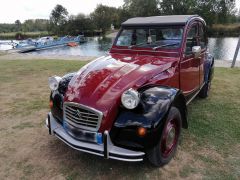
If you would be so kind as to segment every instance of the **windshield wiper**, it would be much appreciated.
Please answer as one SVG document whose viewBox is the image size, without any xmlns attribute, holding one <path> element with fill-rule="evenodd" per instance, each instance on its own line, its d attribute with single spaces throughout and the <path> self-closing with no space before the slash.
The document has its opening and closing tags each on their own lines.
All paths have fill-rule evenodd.
<svg viewBox="0 0 240 180">
<path fill-rule="evenodd" d="M 129 49 L 133 49 L 131 48 L 139 46 L 146 44 L 144 43 L 139 43 L 139 44 L 128 46 Z"/>
<path fill-rule="evenodd" d="M 167 44 L 154 47 L 153 50 L 157 50 L 158 48 L 170 46 L 178 45 L 179 43 L 180 42 L 177 43 Z"/>
</svg>

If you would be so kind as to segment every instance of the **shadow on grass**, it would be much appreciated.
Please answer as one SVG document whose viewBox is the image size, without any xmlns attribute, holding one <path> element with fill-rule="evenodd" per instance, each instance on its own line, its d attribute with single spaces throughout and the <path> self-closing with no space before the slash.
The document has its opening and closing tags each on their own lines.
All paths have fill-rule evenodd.
<svg viewBox="0 0 240 180">
<path fill-rule="evenodd" d="M 108 159 L 108 160 L 98 156 L 85 153 L 75 150 L 68 146 L 62 142 L 55 138 L 52 142 L 54 142 L 46 146 L 50 149 L 55 149 L 48 154 L 50 156 L 54 156 L 57 160 L 56 165 L 60 168 L 62 173 L 69 179 L 89 178 L 101 179 L 107 176 L 107 179 L 111 179 L 115 178 L 117 179 L 122 178 L 133 177 L 137 179 L 141 179 L 145 177 L 146 179 L 146 174 L 153 173 L 153 171 L 157 170 L 158 168 L 153 167 L 146 159 L 141 162 L 126 162 Z"/>
</svg>

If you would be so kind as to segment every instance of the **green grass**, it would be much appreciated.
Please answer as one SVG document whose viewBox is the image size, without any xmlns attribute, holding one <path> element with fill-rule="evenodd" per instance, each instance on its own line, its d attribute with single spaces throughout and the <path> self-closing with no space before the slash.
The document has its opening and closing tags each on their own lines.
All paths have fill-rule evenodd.
<svg viewBox="0 0 240 180">
<path fill-rule="evenodd" d="M 85 62 L 75 61 L 49 60 L 25 60 L 3 61 L 0 61 L 0 100 L 0 112 L 1 116 L 0 123 L 0 177 L 12 179 L 15 177 L 24 177 L 24 179 L 48 179 L 52 177 L 70 179 L 169 179 L 177 178 L 200 179 L 238 179 L 240 176 L 240 115 L 240 69 L 220 68 L 216 68 L 210 95 L 207 99 L 197 99 L 192 102 L 188 108 L 189 129 L 183 131 L 182 140 L 177 155 L 171 163 L 163 168 L 157 169 L 149 165 L 146 161 L 142 163 L 127 163 L 110 160 L 105 160 L 99 157 L 78 152 L 68 147 L 56 139 L 47 135 L 47 130 L 44 129 L 44 122 L 48 108 L 49 89 L 47 83 L 49 75 L 63 75 L 68 72 L 76 71 L 85 64 Z M 12 156 L 9 156 L 9 151 L 14 152 Z"/>
<path fill-rule="evenodd" d="M 23 123 L 22 123 L 18 125 L 11 127 L 14 129 L 22 129 L 20 130 L 27 128 L 31 128 L 35 126 L 30 122 L 25 122 Z"/>
</svg>

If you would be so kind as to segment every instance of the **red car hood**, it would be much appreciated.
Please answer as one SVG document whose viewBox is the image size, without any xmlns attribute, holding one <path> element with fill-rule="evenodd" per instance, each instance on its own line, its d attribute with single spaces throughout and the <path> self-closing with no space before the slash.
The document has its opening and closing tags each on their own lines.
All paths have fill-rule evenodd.
<svg viewBox="0 0 240 180">
<path fill-rule="evenodd" d="M 147 82 L 152 78 L 158 74 L 172 67 L 174 62 L 175 62 L 179 59 L 162 58 L 151 56 L 141 56 L 137 55 L 133 56 L 119 55 L 112 55 L 105 57 L 101 57 L 91 62 L 80 69 L 72 79 L 69 84 L 65 97 L 64 102 L 73 102 L 82 104 L 96 109 L 103 112 L 103 118 L 101 126 L 99 130 L 101 133 L 105 130 L 110 130 L 116 116 L 120 103 L 121 96 L 124 91 L 130 88 L 137 89 Z"/>
</svg>

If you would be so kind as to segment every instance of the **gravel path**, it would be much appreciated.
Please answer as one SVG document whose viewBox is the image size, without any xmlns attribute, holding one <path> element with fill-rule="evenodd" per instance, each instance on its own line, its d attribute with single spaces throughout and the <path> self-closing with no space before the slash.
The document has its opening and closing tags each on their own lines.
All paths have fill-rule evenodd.
<svg viewBox="0 0 240 180">
<path fill-rule="evenodd" d="M 215 60 L 215 66 L 218 67 L 231 67 L 232 61 L 220 60 Z M 240 61 L 236 61 L 235 66 L 236 67 L 240 67 Z"/>
</svg>

